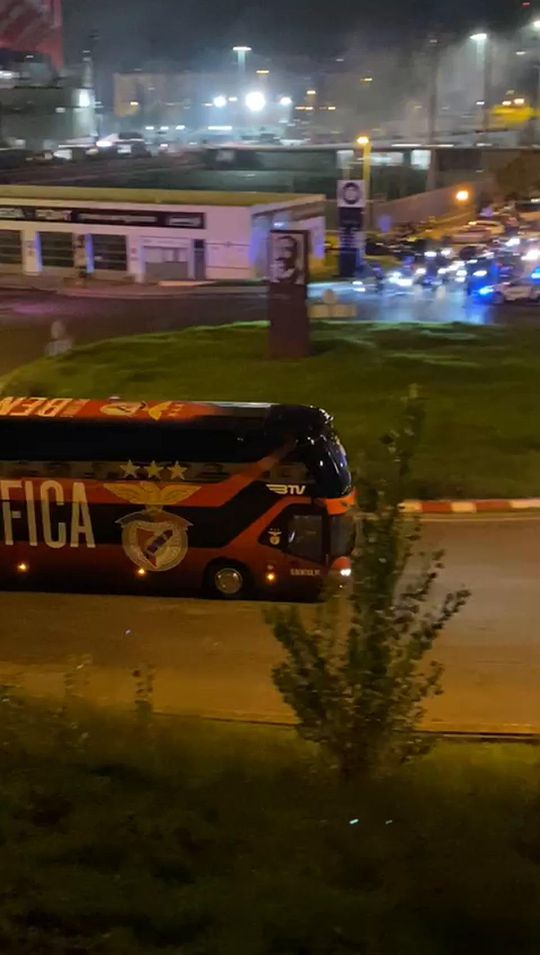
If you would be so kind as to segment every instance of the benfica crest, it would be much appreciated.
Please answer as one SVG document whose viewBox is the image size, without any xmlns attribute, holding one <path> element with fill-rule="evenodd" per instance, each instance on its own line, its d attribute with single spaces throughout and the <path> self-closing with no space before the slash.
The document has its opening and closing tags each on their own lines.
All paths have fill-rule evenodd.
<svg viewBox="0 0 540 955">
<path fill-rule="evenodd" d="M 122 528 L 122 543 L 125 553 L 135 565 L 148 571 L 157 572 L 167 571 L 179 565 L 186 556 L 188 549 L 187 529 L 192 525 L 183 518 L 164 510 L 164 505 L 174 505 L 191 496 L 200 488 L 196 485 L 179 484 L 162 487 L 150 482 L 128 483 L 120 482 L 116 484 L 106 484 L 105 488 L 123 500 L 146 505 L 144 509 L 125 516 L 118 521 Z"/>
</svg>

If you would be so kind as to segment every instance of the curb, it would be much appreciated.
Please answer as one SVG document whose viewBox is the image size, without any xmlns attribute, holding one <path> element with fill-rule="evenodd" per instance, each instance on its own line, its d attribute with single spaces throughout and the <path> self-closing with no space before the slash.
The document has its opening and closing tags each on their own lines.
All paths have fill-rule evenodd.
<svg viewBox="0 0 540 955">
<path fill-rule="evenodd" d="M 132 286 L 128 285 L 120 285 L 116 288 L 106 287 L 102 288 L 96 287 L 21 285 L 11 285 L 4 283 L 0 283 L 0 292 L 41 293 L 68 298 L 76 298 L 129 301 L 154 301 L 160 299 L 178 299 L 185 297 L 185 293 L 195 294 L 206 293 L 212 291 L 232 298 L 261 292 L 262 286 L 258 285 L 233 287 L 229 286 L 221 286 L 216 282 L 201 282 L 181 285 Z"/>
<path fill-rule="evenodd" d="M 146 291 L 133 290 L 129 287 L 119 287 L 118 289 L 68 286 L 54 290 L 55 294 L 62 297 L 71 298 L 100 299 L 130 301 L 139 301 L 180 298 L 185 291 L 192 291 L 193 286 L 189 288 L 171 287 L 148 287 Z"/>
<path fill-rule="evenodd" d="M 540 510 L 540 498 L 525 498 L 523 499 L 490 499 L 447 501 L 441 500 L 428 501 L 412 500 L 405 500 L 402 505 L 403 511 L 408 514 L 443 514 L 464 515 L 480 513 L 496 513 L 533 511 Z"/>
</svg>

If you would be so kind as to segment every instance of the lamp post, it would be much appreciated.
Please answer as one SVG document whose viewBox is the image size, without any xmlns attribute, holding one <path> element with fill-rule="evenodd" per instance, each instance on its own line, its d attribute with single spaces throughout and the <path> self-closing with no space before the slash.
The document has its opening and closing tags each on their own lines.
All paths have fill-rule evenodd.
<svg viewBox="0 0 540 955">
<path fill-rule="evenodd" d="M 238 84 L 236 101 L 238 105 L 234 112 L 234 122 L 240 128 L 243 124 L 243 113 L 241 109 L 240 104 L 244 90 L 245 84 L 246 62 L 246 56 L 253 49 L 247 45 L 236 45 L 232 48 L 237 58 L 238 80 Z"/>
<path fill-rule="evenodd" d="M 245 45 L 238 45 L 233 47 L 233 52 L 235 52 L 237 56 L 237 60 L 238 72 L 241 78 L 245 76 L 246 58 L 247 54 L 252 51 L 252 47 Z"/>
<path fill-rule="evenodd" d="M 485 135 L 489 129 L 491 70 L 491 44 L 489 36 L 486 32 L 478 32 L 471 35 L 470 38 L 475 44 L 482 57 L 483 93 L 482 122 L 482 130 Z"/>
<path fill-rule="evenodd" d="M 533 143 L 537 145 L 540 141 L 540 49 L 540 19 L 535 19 L 531 24 L 531 28 L 534 34 L 536 42 L 535 45 L 535 52 L 534 67 L 536 71 L 536 76 L 535 91 L 533 101 L 534 116 L 533 119 Z"/>
<path fill-rule="evenodd" d="M 369 203 L 370 185 L 371 163 L 371 141 L 368 135 L 361 135 L 357 137 L 356 144 L 362 148 L 362 175 L 364 191 L 365 211 L 365 228 L 369 223 Z"/>
<path fill-rule="evenodd" d="M 427 141 L 429 146 L 435 142 L 437 133 L 438 95 L 439 65 L 440 57 L 440 51 L 439 40 L 434 37 L 429 38 L 430 68 L 430 88 L 429 93 L 428 116 Z"/>
<path fill-rule="evenodd" d="M 364 189 L 364 195 L 366 204 L 369 198 L 370 182 L 371 160 L 371 139 L 366 135 L 361 135 L 357 137 L 356 143 L 362 148 L 362 169 Z"/>
</svg>

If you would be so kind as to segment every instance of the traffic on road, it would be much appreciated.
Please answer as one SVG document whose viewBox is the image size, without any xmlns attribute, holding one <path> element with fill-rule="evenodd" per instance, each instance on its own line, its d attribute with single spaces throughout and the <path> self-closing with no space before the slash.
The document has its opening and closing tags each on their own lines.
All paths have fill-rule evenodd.
<svg viewBox="0 0 540 955">
<path fill-rule="evenodd" d="M 520 304 L 533 305 L 540 301 L 540 233 L 535 219 L 523 219 L 510 208 L 504 208 L 498 212 L 475 219 L 436 242 L 427 235 L 400 235 L 369 237 L 366 243 L 366 257 L 353 283 L 314 283 L 310 290 L 312 301 L 319 301 L 332 288 L 339 301 L 372 300 L 384 298 L 386 306 L 400 311 L 400 305 L 392 301 L 397 298 L 409 300 L 411 305 L 420 305 L 423 298 L 435 296 L 440 320 L 467 320 L 467 306 L 471 300 L 483 307 Z"/>
</svg>

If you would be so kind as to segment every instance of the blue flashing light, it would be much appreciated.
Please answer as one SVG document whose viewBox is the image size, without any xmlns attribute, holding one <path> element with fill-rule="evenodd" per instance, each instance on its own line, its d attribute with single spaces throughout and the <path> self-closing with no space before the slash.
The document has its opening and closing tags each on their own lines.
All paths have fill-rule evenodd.
<svg viewBox="0 0 540 955">
<path fill-rule="evenodd" d="M 478 294 L 482 296 L 487 296 L 493 294 L 494 290 L 494 286 L 489 285 L 481 287 L 478 291 Z"/>
<path fill-rule="evenodd" d="M 530 274 L 530 278 L 535 281 L 540 281 L 540 267 L 536 267 Z"/>
</svg>

